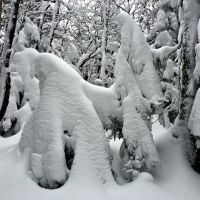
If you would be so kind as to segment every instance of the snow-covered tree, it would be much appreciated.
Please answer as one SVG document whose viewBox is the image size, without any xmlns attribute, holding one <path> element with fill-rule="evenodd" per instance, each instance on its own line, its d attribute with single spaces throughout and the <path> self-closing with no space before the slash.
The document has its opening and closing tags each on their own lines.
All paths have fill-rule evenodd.
<svg viewBox="0 0 200 200">
<path fill-rule="evenodd" d="M 130 15 L 121 13 L 118 17 L 121 33 L 121 45 L 116 58 L 115 74 L 116 82 L 116 89 L 121 106 L 122 112 L 123 129 L 122 130 L 124 141 L 121 148 L 120 153 L 123 165 L 124 174 L 130 181 L 137 177 L 138 173 L 145 170 L 150 171 L 159 167 L 160 163 L 158 154 L 153 142 L 152 136 L 150 131 L 151 127 L 150 121 L 151 115 L 154 111 L 155 107 L 155 102 L 160 100 L 158 99 L 163 96 L 159 79 L 153 65 L 153 59 L 150 52 L 150 49 L 141 31 Z M 145 60 L 142 56 L 141 55 L 145 56 Z"/>
<path fill-rule="evenodd" d="M 181 81 L 181 100 L 179 110 L 179 116 L 176 122 L 176 126 L 174 128 L 174 135 L 177 137 L 182 137 L 185 142 L 184 150 L 189 161 L 194 169 L 198 172 L 200 172 L 200 166 L 199 157 L 200 153 L 199 148 L 199 139 L 196 128 L 197 126 L 196 120 L 198 120 L 198 114 L 199 110 L 197 104 L 198 104 L 199 94 L 197 91 L 199 87 L 198 77 L 199 57 L 198 43 L 199 31 L 198 24 L 200 16 L 200 11 L 199 13 L 200 5 L 200 1 L 195 1 L 190 0 L 186 1 L 179 1 L 179 17 L 185 21 L 185 30 L 183 36 L 182 54 L 181 65 L 182 70 Z M 194 105 L 192 104 L 194 100 Z"/>
<path fill-rule="evenodd" d="M 19 0 L 12 2 L 11 7 L 12 5 L 12 9 L 11 11 L 9 21 L 6 30 L 5 37 L 5 41 L 4 48 L 2 54 L 2 62 L 0 68 L 1 71 L 0 78 L 0 121 L 2 120 L 6 112 L 7 107 L 9 102 L 10 91 L 11 85 L 11 81 L 9 69 L 10 59 L 11 52 L 10 48 L 11 49 L 14 37 L 17 20 L 18 12 L 19 8 L 20 0 Z"/>
<path fill-rule="evenodd" d="M 180 80 L 180 59 L 181 51 L 180 47 L 181 47 L 182 38 L 184 27 L 184 22 L 182 19 L 178 19 L 178 2 L 168 0 L 164 1 L 160 0 L 159 3 L 159 8 L 154 26 L 149 35 L 147 40 L 151 45 L 151 52 L 154 58 L 154 62 L 161 81 L 162 81 L 162 88 L 165 94 L 166 101 L 163 105 L 164 109 L 164 116 L 161 116 L 160 121 L 168 128 L 171 126 L 170 123 L 174 123 L 174 121 L 178 114 L 179 100 L 180 100 L 179 96 Z"/>
</svg>

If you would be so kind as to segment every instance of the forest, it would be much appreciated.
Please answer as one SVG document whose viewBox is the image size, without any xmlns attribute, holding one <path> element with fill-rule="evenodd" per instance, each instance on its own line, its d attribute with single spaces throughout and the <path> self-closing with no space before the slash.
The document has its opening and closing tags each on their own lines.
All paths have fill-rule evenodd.
<svg viewBox="0 0 200 200">
<path fill-rule="evenodd" d="M 200 184 L 200 0 L 31 0 L 0 0 L 0 200 L 52 200 L 56 199 L 85 200 L 200 200 L 199 188 Z"/>
</svg>

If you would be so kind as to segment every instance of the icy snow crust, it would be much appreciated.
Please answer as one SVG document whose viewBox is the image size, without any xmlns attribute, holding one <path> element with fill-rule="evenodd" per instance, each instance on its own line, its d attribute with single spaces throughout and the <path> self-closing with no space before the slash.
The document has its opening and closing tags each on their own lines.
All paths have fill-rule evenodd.
<svg viewBox="0 0 200 200">
<path fill-rule="evenodd" d="M 43 186 L 53 188 L 57 187 L 65 182 L 69 175 L 69 171 L 67 168 L 65 159 L 64 148 L 68 140 L 66 140 L 63 131 L 67 131 L 70 136 L 76 140 L 75 151 L 75 157 L 69 181 L 81 176 L 84 183 L 92 176 L 94 181 L 105 183 L 113 180 L 109 162 L 109 145 L 103 130 L 102 124 L 105 126 L 110 126 L 108 117 L 116 117 L 114 111 L 118 106 L 117 98 L 113 90 L 91 85 L 82 79 L 82 77 L 70 66 L 56 56 L 51 54 L 44 53 L 37 56 L 34 60 L 30 75 L 35 75 L 40 79 L 39 86 L 41 91 L 40 98 L 37 108 L 33 113 L 25 125 L 19 145 L 21 152 L 30 147 L 34 154 L 31 155 L 31 164 L 34 175 L 38 178 L 38 182 Z M 35 169 L 36 163 L 40 163 L 41 170 Z"/>
</svg>

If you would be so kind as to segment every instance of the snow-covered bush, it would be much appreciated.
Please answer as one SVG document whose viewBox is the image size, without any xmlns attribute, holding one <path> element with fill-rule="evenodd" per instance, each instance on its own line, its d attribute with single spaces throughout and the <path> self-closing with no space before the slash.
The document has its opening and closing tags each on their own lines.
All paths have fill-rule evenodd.
<svg viewBox="0 0 200 200">
<path fill-rule="evenodd" d="M 75 139 L 75 148 L 72 149 L 75 151 L 75 160 L 73 165 L 71 174 L 73 174 L 73 170 L 82 170 L 81 160 L 87 155 L 88 165 L 87 173 L 93 173 L 96 177 L 97 181 L 104 183 L 112 179 L 112 176 L 109 162 L 109 145 L 103 130 L 103 126 L 107 128 L 111 126 L 110 117 L 116 118 L 116 111 L 118 107 L 117 97 L 113 90 L 92 85 L 82 79 L 82 77 L 70 66 L 56 56 L 51 54 L 44 53 L 37 56 L 33 62 L 34 64 L 30 74 L 39 78 L 40 94 L 40 99 L 37 107 L 27 122 L 23 130 L 21 139 L 19 145 L 21 152 L 30 147 L 33 151 L 31 158 L 31 166 L 34 176 L 40 185 L 47 188 L 56 188 L 63 184 L 69 176 L 69 170 L 66 165 L 68 157 L 65 152 L 64 149 L 74 145 L 69 143 Z M 63 133 L 66 132 L 68 136 Z"/>
<path fill-rule="evenodd" d="M 162 88 L 166 100 L 163 105 L 164 110 L 164 117 L 160 118 L 160 122 L 166 127 L 168 128 L 172 125 L 169 123 L 174 123 L 175 119 L 178 114 L 178 107 L 179 97 L 178 88 L 180 88 L 179 84 L 180 80 L 180 75 L 181 59 L 182 53 L 181 46 L 184 28 L 185 24 L 182 18 L 178 17 L 178 1 L 160 0 L 159 3 L 159 10 L 157 14 L 157 19 L 148 39 L 150 41 L 154 43 L 151 46 L 151 52 L 154 59 L 154 65 L 155 65 L 161 81 L 166 82 L 169 88 L 169 84 L 171 84 L 170 89 Z M 174 91 L 177 91 L 176 96 L 174 96 Z M 166 84 L 161 84 L 164 86 Z M 170 92 L 173 91 L 173 94 Z"/>
<path fill-rule="evenodd" d="M 31 110 L 34 110 L 39 100 L 39 81 L 35 78 L 31 79 L 30 74 L 31 62 L 38 53 L 35 49 L 29 48 L 25 48 L 30 46 L 35 47 L 38 42 L 39 42 L 40 38 L 37 26 L 27 17 L 25 17 L 24 29 L 19 32 L 19 34 L 16 33 L 15 40 L 16 40 L 10 59 L 10 65 L 9 65 L 11 73 L 10 75 L 11 79 L 11 88 L 10 92 L 9 103 L 1 125 L 4 132 L 8 132 L 11 127 L 15 126 L 14 131 L 11 135 L 19 131 L 22 123 L 18 124 L 21 119 L 19 119 L 21 115 L 17 115 L 18 117 L 13 113 L 25 105 L 28 100 L 29 104 Z M 5 123 L 5 121 L 9 121 L 13 123 Z M 27 122 L 28 117 L 23 119 Z"/>
<path fill-rule="evenodd" d="M 150 171 L 160 166 L 159 156 L 155 147 L 150 130 L 150 117 L 153 112 L 153 107 L 154 101 L 158 101 L 159 97 L 162 97 L 162 92 L 160 82 L 154 67 L 153 64 L 153 59 L 151 55 L 149 47 L 139 27 L 129 15 L 121 13 L 118 17 L 121 33 L 121 45 L 117 54 L 115 70 L 116 83 L 115 83 L 118 96 L 122 105 L 122 113 L 123 127 L 122 131 L 124 140 L 120 150 L 120 154 L 122 161 L 122 166 L 125 177 L 131 181 L 136 178 L 139 172 L 144 171 Z"/>
<path fill-rule="evenodd" d="M 25 35 L 27 36 L 30 42 L 31 46 L 32 47 L 36 47 L 36 45 L 40 40 L 40 36 L 37 25 L 36 25 L 27 17 L 25 17 L 25 21 L 24 30 Z"/>
</svg>

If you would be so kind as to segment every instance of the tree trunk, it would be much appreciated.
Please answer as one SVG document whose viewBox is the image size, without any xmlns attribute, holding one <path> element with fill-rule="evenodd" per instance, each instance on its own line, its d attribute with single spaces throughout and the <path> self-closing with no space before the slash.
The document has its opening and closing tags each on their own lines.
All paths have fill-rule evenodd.
<svg viewBox="0 0 200 200">
<path fill-rule="evenodd" d="M 2 89 L 5 91 L 1 92 L 3 98 L 1 103 L 0 118 L 0 122 L 3 118 L 3 116 L 4 116 L 9 102 L 10 90 L 11 86 L 11 82 L 9 70 L 7 70 L 9 67 L 9 63 L 10 59 L 11 51 L 12 44 L 15 32 L 15 30 L 17 22 L 17 17 L 19 8 L 20 0 L 17 0 L 13 2 L 13 9 L 10 16 L 9 23 L 7 27 L 6 34 L 5 44 L 3 52 L 3 70 L 1 70 L 1 79 L 4 79 L 5 76 L 5 82 L 1 81 L 3 82 L 1 83 L 5 85 L 3 86 L 2 84 L 1 88 Z"/>
<path fill-rule="evenodd" d="M 2 0 L 0 0 L 0 30 L 1 28 L 1 20 L 2 8 Z"/>
<path fill-rule="evenodd" d="M 59 14 L 60 4 L 61 4 L 60 0 L 57 0 L 54 7 L 53 14 L 52 23 L 50 32 L 49 37 L 49 45 L 47 49 L 47 52 L 51 52 L 52 50 L 52 44 L 54 36 L 54 33 L 56 29 L 60 19 L 56 19 L 56 18 Z"/>
<path fill-rule="evenodd" d="M 192 166 L 196 171 L 200 173 L 200 151 L 196 149 L 195 144 L 195 138 L 190 134 L 190 130 L 188 128 L 188 123 L 195 95 L 197 91 L 198 87 L 194 85 L 195 81 L 193 79 L 193 71 L 195 67 L 195 46 L 197 43 L 197 26 L 200 16 L 200 1 L 196 0 L 186 0 L 188 1 L 183 1 L 184 9 L 185 31 L 183 37 L 183 46 L 182 71 L 181 95 L 181 100 L 179 114 L 178 125 L 181 127 L 179 131 L 180 135 L 182 135 L 185 142 L 184 150 L 186 151 L 186 155 Z"/>
</svg>

